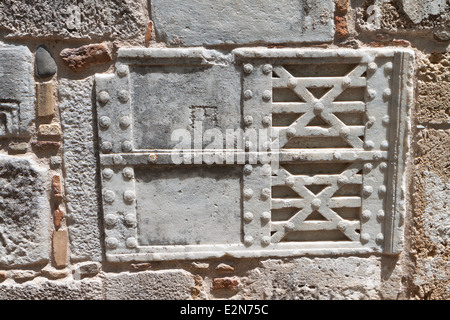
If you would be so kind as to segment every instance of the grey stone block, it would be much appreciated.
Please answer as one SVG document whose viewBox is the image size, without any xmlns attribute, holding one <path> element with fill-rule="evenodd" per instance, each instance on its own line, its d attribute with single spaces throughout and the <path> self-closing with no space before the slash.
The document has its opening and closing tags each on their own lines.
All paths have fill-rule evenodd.
<svg viewBox="0 0 450 320">
<path fill-rule="evenodd" d="M 151 17 L 155 25 L 157 40 L 165 41 L 170 45 L 176 46 L 180 45 L 184 46 L 265 43 L 329 42 L 334 38 L 334 1 L 330 0 L 321 1 L 319 6 L 315 1 L 308 0 L 294 1 L 283 0 L 278 1 L 235 0 L 215 1 L 196 0 L 192 1 L 176 0 L 168 2 L 163 0 L 152 0 L 151 5 Z"/>
<path fill-rule="evenodd" d="M 26 1 L 16 1 L 6 0 L 0 2 L 0 29 L 7 30 L 7 37 L 43 37 L 57 39 L 127 39 L 144 41 L 144 34 L 148 20 L 146 16 L 146 0 L 138 0 L 111 1 L 105 0 L 83 0 L 74 2 L 70 0 L 37 0 L 31 4 Z"/>
<path fill-rule="evenodd" d="M 446 0 L 402 0 L 403 10 L 414 23 L 420 23 L 423 19 L 427 18 L 431 15 L 435 16 L 445 12 L 446 8 Z"/>
<path fill-rule="evenodd" d="M 49 258 L 49 246 L 50 242 L 49 231 L 49 216 L 50 209 L 44 185 L 46 172 L 41 169 L 29 158 L 0 155 L 0 267 L 13 267 L 46 262 Z"/>
<path fill-rule="evenodd" d="M 375 300 L 380 299 L 380 292 L 382 288 L 382 272 L 379 257 L 366 257 L 368 258 L 350 257 L 324 258 L 312 258 L 304 257 L 288 261 L 274 260 L 264 260 L 259 267 L 252 270 L 248 273 L 248 277 L 242 280 L 243 289 L 237 297 L 252 297 L 249 299 L 287 300 Z"/>
<path fill-rule="evenodd" d="M 73 280 L 63 281 L 51 281 L 41 277 L 23 284 L 19 284 L 12 282 L 6 281 L 0 284 L 0 299 L 3 300 L 85 300 L 94 300 L 103 299 L 102 282 L 100 279 L 84 279 L 80 281 Z"/>
<path fill-rule="evenodd" d="M 31 54 L 27 47 L 23 46 L 0 45 L 0 137 L 25 137 L 30 135 L 30 126 L 34 119 L 34 91 Z"/>
<path fill-rule="evenodd" d="M 92 97 L 91 91 L 93 83 L 92 78 L 78 81 L 62 79 L 60 83 L 59 91 L 61 99 L 60 105 L 61 111 L 61 122 L 63 131 L 64 147 L 63 158 L 66 172 L 65 185 L 68 224 L 72 258 L 76 260 L 85 259 L 100 261 L 103 253 L 100 245 L 99 212 L 97 194 L 97 165 L 94 144 L 95 138 L 93 130 Z"/>
<path fill-rule="evenodd" d="M 134 273 L 105 274 L 104 287 L 106 299 L 111 300 L 179 300 L 192 299 L 191 293 L 191 289 L 195 284 L 193 276 L 186 271 L 178 270 L 171 270 L 169 271 L 149 271 Z"/>
</svg>

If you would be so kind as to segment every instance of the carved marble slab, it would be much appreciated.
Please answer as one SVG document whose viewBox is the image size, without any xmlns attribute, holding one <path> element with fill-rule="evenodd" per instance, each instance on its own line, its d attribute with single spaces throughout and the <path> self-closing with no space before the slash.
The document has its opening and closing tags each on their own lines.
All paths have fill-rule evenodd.
<svg viewBox="0 0 450 320">
<path fill-rule="evenodd" d="M 404 212 L 403 170 L 407 148 L 408 111 L 412 100 L 412 51 L 401 49 L 322 50 L 318 49 L 236 49 L 228 55 L 200 48 L 166 49 L 143 49 L 127 48 L 119 51 L 115 74 L 100 74 L 96 76 L 97 115 L 107 257 L 111 261 L 135 261 L 208 258 L 228 255 L 238 257 L 317 255 L 322 254 L 398 253 L 401 247 Z"/>
</svg>

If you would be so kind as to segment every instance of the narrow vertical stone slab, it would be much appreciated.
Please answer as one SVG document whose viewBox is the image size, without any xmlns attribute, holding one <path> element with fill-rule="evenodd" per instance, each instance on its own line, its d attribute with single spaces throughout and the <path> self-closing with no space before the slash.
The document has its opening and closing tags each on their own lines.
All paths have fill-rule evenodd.
<svg viewBox="0 0 450 320">
<path fill-rule="evenodd" d="M 49 258 L 50 239 L 49 234 L 49 214 L 50 210 L 45 188 L 45 172 L 41 169 L 29 158 L 0 155 L 0 267 L 15 267 L 38 263 L 45 263 Z"/>
<path fill-rule="evenodd" d="M 68 227 L 71 249 L 71 258 L 77 260 L 84 259 L 101 260 L 102 254 L 99 225 L 99 211 L 97 195 L 96 169 L 97 165 L 95 154 L 94 139 L 94 124 L 91 98 L 92 84 L 92 78 L 87 79 L 78 81 L 62 79 L 59 86 L 61 117 L 61 123 L 64 135 L 64 150 L 63 154 L 66 178 L 64 180 L 65 197 L 67 208 Z"/>
<path fill-rule="evenodd" d="M 5 137 L 27 137 L 30 133 L 30 126 L 34 119 L 34 102 L 35 96 L 33 82 L 32 61 L 31 54 L 27 47 L 21 46 L 0 45 L 0 138 Z"/>
<path fill-rule="evenodd" d="M 276 1 L 242 0 L 209 1 L 199 0 L 190 1 L 176 0 L 168 2 L 163 0 L 152 0 L 151 5 L 151 12 L 158 40 L 174 46 L 220 45 L 227 44 L 279 43 L 326 42 L 332 41 L 334 34 L 334 0 L 321 1 L 319 6 L 316 1 L 309 0 L 293 1 L 288 0 Z"/>
<path fill-rule="evenodd" d="M 54 115 L 54 107 L 53 84 L 51 81 L 46 83 L 36 83 L 37 109 L 37 117 L 50 117 Z"/>
</svg>

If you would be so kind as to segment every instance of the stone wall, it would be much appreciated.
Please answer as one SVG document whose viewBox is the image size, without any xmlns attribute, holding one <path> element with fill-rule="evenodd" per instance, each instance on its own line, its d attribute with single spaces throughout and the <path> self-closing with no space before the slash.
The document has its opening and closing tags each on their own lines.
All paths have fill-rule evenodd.
<svg viewBox="0 0 450 320">
<path fill-rule="evenodd" d="M 341 300 L 450 299 L 449 255 L 450 141 L 450 0 L 370 0 L 284 1 L 228 0 L 224 1 L 66 0 L 0 0 L 0 299 L 238 299 Z M 342 130 L 337 134 L 365 155 L 374 155 L 369 164 L 358 154 L 355 166 L 365 166 L 335 182 L 341 187 L 363 175 L 376 182 L 385 152 L 389 173 L 380 187 L 367 185 L 355 194 L 365 199 L 357 209 L 330 214 L 315 225 L 333 229 L 324 243 L 297 235 L 291 237 L 292 247 L 271 245 L 278 234 L 292 232 L 296 225 L 272 221 L 272 234 L 265 209 L 274 210 L 274 201 L 253 203 L 251 188 L 262 188 L 261 198 L 274 196 L 276 188 L 266 179 L 252 178 L 257 171 L 264 175 L 265 166 L 244 166 L 242 177 L 238 167 L 203 169 L 201 160 L 193 170 L 165 169 L 166 158 L 153 150 L 164 146 L 175 123 L 196 133 L 195 121 L 202 120 L 207 129 L 250 127 L 284 126 L 290 119 L 272 112 L 265 103 L 297 100 L 285 90 L 300 90 L 301 82 L 288 81 L 280 95 L 260 89 L 266 85 L 264 74 L 273 74 L 282 83 L 284 69 L 274 67 L 301 61 L 317 64 L 319 59 L 338 65 L 325 71 L 289 70 L 320 79 L 320 71 L 332 74 L 363 62 L 365 69 L 342 86 L 355 87 L 345 98 L 366 101 L 366 111 L 382 115 L 353 123 L 366 129 L 378 128 L 371 141 L 360 141 L 352 129 Z M 301 164 L 327 162 L 314 153 L 300 152 L 290 165 L 305 171 Z M 315 145 L 311 137 L 290 148 L 324 148 L 324 142 Z M 350 162 L 345 151 L 330 153 L 331 163 Z M 156 228 L 142 210 L 142 203 L 153 211 L 160 224 Z M 355 82 L 365 78 L 375 91 L 358 91 Z M 388 119 L 381 111 L 387 100 L 396 101 Z M 341 246 L 335 231 L 344 233 L 351 247 Z M 243 184 L 243 202 L 233 211 L 239 191 Z M 325 198 L 310 203 L 320 213 Z M 315 98 L 314 113 L 327 117 Z M 393 86 L 376 95 L 383 80 Z M 143 173 L 154 161 L 160 168 L 151 173 Z M 341 214 L 355 215 L 358 223 L 343 219 Z M 350 186 L 340 197 L 356 196 Z M 118 190 L 124 190 L 124 204 L 118 202 Z M 317 173 L 329 172 L 330 166 L 318 166 Z M 300 135 L 301 131 L 285 131 L 286 137 Z M 376 187 L 382 204 L 370 194 Z M 382 66 L 395 77 L 382 76 Z M 114 142 L 116 131 L 121 133 L 120 144 Z M 206 205 L 216 207 L 205 217 Z M 140 154 L 130 157 L 137 143 Z M 300 241 L 307 241 L 306 247 L 294 247 Z M 124 113 L 129 109 L 140 122 Z M 261 104 L 251 102 L 262 94 Z M 327 127 L 318 120 L 310 125 Z M 151 101 L 153 113 L 144 108 Z M 170 73 L 167 83 L 159 79 Z M 370 151 L 381 143 L 380 152 Z M 327 96 L 316 87 L 317 96 Z M 135 193 L 126 192 L 132 183 Z M 330 126 L 341 126 L 341 119 Z M 256 220 L 255 211 L 262 212 Z"/>
</svg>

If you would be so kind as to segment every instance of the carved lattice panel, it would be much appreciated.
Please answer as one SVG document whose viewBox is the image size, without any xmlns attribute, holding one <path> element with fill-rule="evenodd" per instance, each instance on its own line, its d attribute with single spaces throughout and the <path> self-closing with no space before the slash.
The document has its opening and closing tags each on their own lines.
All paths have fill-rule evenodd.
<svg viewBox="0 0 450 320">
<path fill-rule="evenodd" d="M 283 241 L 305 241 L 311 240 L 318 241 L 322 240 L 345 241 L 360 241 L 360 210 L 362 205 L 361 196 L 361 186 L 363 182 L 361 171 L 361 164 L 357 163 L 344 164 L 344 166 L 335 164 L 331 168 L 327 164 L 325 169 L 323 165 L 318 164 L 313 167 L 298 165 L 294 170 L 300 170 L 302 174 L 294 174 L 285 169 L 279 169 L 277 175 L 272 178 L 272 185 L 274 192 L 272 196 L 272 242 L 277 243 Z M 329 174 L 330 169 L 335 172 Z M 305 237 L 300 233 L 305 232 Z M 339 231 L 338 233 L 329 231 Z"/>
<path fill-rule="evenodd" d="M 412 55 L 408 50 L 388 49 L 348 50 L 236 49 L 225 59 L 215 52 L 197 49 L 120 49 L 115 74 L 96 76 L 97 113 L 107 258 L 114 261 L 209 258 L 227 255 L 236 257 L 291 256 L 306 254 L 354 254 L 376 252 L 396 253 L 400 248 L 404 209 L 402 188 L 407 114 L 411 97 Z M 230 136 L 237 140 L 224 140 Z"/>
</svg>

